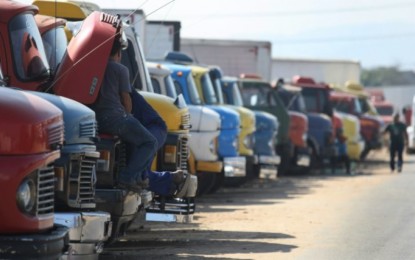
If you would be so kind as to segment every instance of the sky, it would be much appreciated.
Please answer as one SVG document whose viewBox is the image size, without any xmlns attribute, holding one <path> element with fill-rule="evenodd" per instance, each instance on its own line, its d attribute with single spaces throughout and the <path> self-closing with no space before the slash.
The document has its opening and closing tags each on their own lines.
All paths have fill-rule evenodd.
<svg viewBox="0 0 415 260">
<path fill-rule="evenodd" d="M 94 0 L 93 2 L 104 8 L 141 9 L 148 15 L 147 20 L 172 20 L 181 21 L 181 36 L 186 38 L 229 39 L 271 41 L 273 57 L 290 58 L 352 60 L 360 61 L 363 68 L 373 68 L 381 66 L 397 66 L 402 69 L 415 70 L 415 14 L 415 0 L 352 0 L 344 1 L 322 0 L 257 0 L 253 1 L 239 0 Z M 18 0 L 27 3 L 32 1 Z"/>
</svg>

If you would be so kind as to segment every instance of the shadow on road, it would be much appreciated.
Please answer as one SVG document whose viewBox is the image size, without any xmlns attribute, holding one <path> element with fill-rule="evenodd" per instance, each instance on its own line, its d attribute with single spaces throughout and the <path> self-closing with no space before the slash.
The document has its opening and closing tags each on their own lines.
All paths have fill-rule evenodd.
<svg viewBox="0 0 415 260">
<path fill-rule="evenodd" d="M 250 253 L 287 253 L 298 247 L 293 245 L 278 243 L 283 239 L 295 238 L 287 234 L 277 233 L 251 232 L 239 232 L 199 230 L 189 230 L 183 231 L 171 230 L 147 231 L 138 232 L 128 237 L 128 241 L 121 241 L 105 248 L 104 253 L 100 255 L 100 259 L 178 259 L 182 258 L 193 259 L 205 259 L 215 257 L 215 255 L 232 254 L 247 254 L 248 258 Z M 268 242 L 260 242 L 265 238 Z M 220 258 L 223 259 L 233 259 L 231 258 Z M 270 241 L 275 240 L 275 243 Z"/>
</svg>

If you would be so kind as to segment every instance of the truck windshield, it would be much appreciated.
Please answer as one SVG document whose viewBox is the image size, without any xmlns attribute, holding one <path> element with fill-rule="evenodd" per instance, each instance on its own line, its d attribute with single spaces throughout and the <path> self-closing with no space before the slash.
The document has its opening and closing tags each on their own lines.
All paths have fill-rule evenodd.
<svg viewBox="0 0 415 260">
<path fill-rule="evenodd" d="M 192 76 L 190 72 L 187 76 L 186 81 L 187 79 L 187 85 L 189 96 L 191 100 L 192 104 L 197 105 L 201 105 L 202 103 L 201 99 L 198 92 L 197 91 L 196 85 Z"/>
<path fill-rule="evenodd" d="M 391 116 L 392 114 L 393 116 L 394 110 L 392 106 L 376 106 L 376 109 L 380 115 L 387 116 Z"/>
<path fill-rule="evenodd" d="M 324 113 L 324 112 L 329 105 L 328 98 L 326 94 L 327 91 L 323 89 L 311 88 L 304 87 L 303 89 L 302 87 L 302 93 L 307 111 L 320 113 Z"/>
<path fill-rule="evenodd" d="M 242 98 L 237 82 L 233 82 L 231 86 L 232 93 L 234 104 L 232 105 L 239 106 L 243 107 L 243 102 Z"/>
<path fill-rule="evenodd" d="M 208 73 L 205 73 L 201 78 L 202 89 L 204 97 L 205 102 L 209 105 L 213 105 L 218 104 L 218 100 L 215 94 L 214 88 L 211 81 L 209 76 Z"/>
<path fill-rule="evenodd" d="M 214 90 L 219 104 L 224 104 L 224 100 L 223 95 L 221 88 L 221 80 L 218 78 L 216 78 L 213 83 L 214 85 Z"/>
<path fill-rule="evenodd" d="M 45 48 L 46 56 L 48 60 L 51 70 L 56 72 L 56 70 L 62 59 L 65 53 L 67 45 L 67 38 L 63 27 L 58 27 L 50 30 L 43 34 L 42 37 L 43 43 Z"/>
<path fill-rule="evenodd" d="M 177 98 L 177 94 L 175 88 L 174 83 L 171 76 L 170 75 L 164 78 L 166 88 L 166 92 L 167 96 L 171 97 L 175 99 Z"/>
<path fill-rule="evenodd" d="M 267 97 L 270 95 L 271 87 L 265 83 L 255 82 L 244 82 L 242 83 L 241 94 L 244 106 L 252 106 L 256 107 L 265 106 L 267 107 L 270 106 Z"/>
<path fill-rule="evenodd" d="M 291 92 L 283 89 L 279 89 L 281 90 L 278 90 L 278 94 L 283 101 L 284 104 L 287 109 L 293 111 L 305 113 L 307 111 L 305 103 L 301 93 L 297 92 Z"/>
<path fill-rule="evenodd" d="M 41 37 L 34 18 L 32 14 L 25 14 L 18 15 L 11 20 L 9 24 L 9 33 L 11 41 L 12 52 L 14 63 L 14 67 L 17 77 L 23 81 L 27 81 L 37 79 L 49 77 L 49 67 Z"/>
<path fill-rule="evenodd" d="M 360 104 L 356 98 L 352 98 L 354 99 L 338 99 L 334 100 L 331 102 L 333 106 L 337 111 L 345 113 L 349 113 L 357 115 L 360 115 L 362 112 L 360 105 Z"/>
<path fill-rule="evenodd" d="M 358 98 L 358 102 L 360 105 L 362 113 L 366 113 L 370 111 L 371 109 L 371 108 L 367 99 L 368 98 Z"/>
</svg>

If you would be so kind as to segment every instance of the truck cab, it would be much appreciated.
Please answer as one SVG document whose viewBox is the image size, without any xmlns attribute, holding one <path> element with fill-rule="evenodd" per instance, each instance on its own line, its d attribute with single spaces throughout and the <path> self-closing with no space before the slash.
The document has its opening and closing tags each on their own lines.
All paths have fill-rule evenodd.
<svg viewBox="0 0 415 260">
<path fill-rule="evenodd" d="M 151 62 L 147 62 L 147 66 L 149 71 L 153 87 L 155 92 L 176 99 L 178 95 L 182 95 L 188 105 L 190 116 L 191 124 L 189 144 L 190 153 L 189 160 L 189 171 L 198 175 L 198 195 L 206 194 L 214 184 L 217 174 L 221 173 L 223 166 L 223 162 L 218 159 L 217 148 L 220 124 L 220 117 L 218 113 L 208 108 L 201 105 L 201 101 L 196 90 L 194 81 L 192 77 L 190 68 L 182 65 L 170 64 L 163 64 Z M 191 94 L 192 98 L 189 97 L 189 89 L 195 89 Z M 192 99 L 195 102 L 187 102 Z M 173 80 L 172 75 L 176 78 Z"/>
<path fill-rule="evenodd" d="M 246 127 L 246 122 L 252 121 L 255 122 L 255 128 L 253 133 L 252 133 L 254 141 L 252 145 L 253 158 L 253 162 L 247 164 L 248 170 L 251 177 L 277 178 L 278 173 L 277 169 L 280 162 L 280 157 L 272 150 L 265 151 L 271 148 L 269 144 L 274 144 L 277 133 L 278 119 L 269 113 L 261 111 L 254 111 L 243 106 L 240 98 L 239 105 L 228 102 L 225 102 L 225 94 L 229 102 L 230 99 L 230 95 L 237 95 L 241 98 L 238 86 L 237 78 L 232 78 L 228 77 L 225 83 L 222 71 L 218 66 L 209 66 L 209 74 L 213 84 L 214 89 L 218 99 L 219 104 L 222 104 L 238 112 L 244 124 L 242 131 L 245 132 L 253 130 Z M 261 128 L 261 131 L 257 131 L 257 126 Z M 224 88 L 225 85 L 229 87 Z M 273 133 L 270 136 L 269 133 Z M 248 154 L 246 151 L 244 154 Z"/>
<path fill-rule="evenodd" d="M 273 115 L 269 113 L 261 111 L 256 111 L 254 110 L 256 126 L 255 127 L 256 129 L 254 135 L 255 140 L 254 147 L 255 160 L 254 169 L 254 173 L 255 177 L 276 179 L 278 174 L 277 169 L 280 162 L 280 158 L 275 151 L 275 146 L 278 130 L 279 123 L 277 118 Z M 241 108 L 243 107 L 243 103 L 236 77 L 224 77 L 217 77 L 215 86 L 218 88 L 217 92 L 221 92 L 221 96 L 224 104 L 226 104 Z M 214 71 L 210 70 L 211 78 Z M 219 70 L 217 73 L 221 73 Z"/>
<path fill-rule="evenodd" d="M 354 95 L 343 92 L 335 91 L 330 94 L 330 99 L 333 106 L 337 111 L 351 115 L 357 117 L 359 120 L 360 129 L 360 133 L 362 137 L 364 142 L 362 151 L 359 159 L 364 159 L 370 149 L 371 144 L 376 136 L 373 134 L 376 126 L 376 121 L 374 121 L 372 116 L 369 116 L 363 113 L 358 98 Z"/>
<path fill-rule="evenodd" d="M 301 93 L 304 99 L 306 108 L 308 112 L 307 116 L 309 122 L 308 127 L 309 143 L 312 149 L 312 161 L 322 166 L 329 163 L 331 159 L 337 155 L 335 146 L 336 136 L 336 131 L 335 126 L 340 126 L 340 120 L 335 117 L 330 101 L 330 97 L 329 94 L 331 89 L 328 85 L 321 83 L 317 83 L 311 78 L 298 76 L 294 76 L 292 80 L 289 84 L 301 88 Z"/>
<path fill-rule="evenodd" d="M 178 69 L 176 73 L 172 73 L 172 78 L 181 85 L 177 84 L 178 89 L 182 94 L 188 104 L 199 105 L 213 110 L 220 115 L 221 122 L 217 145 L 218 149 L 218 155 L 223 164 L 223 168 L 219 179 L 218 177 L 212 190 L 213 191 L 217 190 L 225 181 L 229 184 L 238 184 L 245 180 L 246 172 L 246 162 L 245 157 L 240 156 L 238 151 L 239 143 L 238 139 L 240 134 L 240 119 L 238 114 L 234 111 L 228 108 L 221 106 L 213 105 L 209 105 L 210 99 L 216 97 L 208 73 L 208 69 L 192 65 L 186 62 L 186 58 L 188 62 L 189 57 L 180 53 L 172 52 L 166 56 L 164 64 L 172 69 Z M 202 77 L 210 87 L 202 93 L 201 83 Z M 192 77 L 183 77 L 179 75 L 185 71 Z M 182 71 L 179 66 L 188 68 Z"/>
<path fill-rule="evenodd" d="M 129 47 L 124 50 L 122 63 L 129 68 L 131 84 L 146 100 L 162 117 L 168 127 L 168 134 L 165 145 L 159 150 L 152 166 L 152 170 L 163 170 L 174 171 L 178 169 L 187 170 L 188 145 L 190 122 L 188 110 L 185 103 L 180 100 L 176 100 L 153 93 L 151 82 L 144 60 L 142 49 L 138 39 L 132 27 L 123 24 L 123 35 Z M 74 46 L 72 55 L 81 60 L 76 63 L 79 68 L 81 63 L 88 59 L 93 62 L 105 58 L 102 65 L 95 67 L 97 74 L 91 75 L 91 81 L 86 84 L 91 86 L 89 90 L 95 94 L 79 93 L 76 98 L 89 105 L 93 103 L 99 90 L 97 80 L 101 78 L 106 65 L 108 55 L 106 51 L 108 39 L 113 39 L 115 34 L 119 32 L 122 23 L 119 19 L 117 31 L 100 29 L 100 21 L 90 21 L 90 26 L 95 26 L 95 32 L 91 32 L 87 37 L 94 37 L 91 33 L 98 33 L 102 38 L 93 43 L 84 39 L 74 40 L 80 32 L 88 34 L 87 29 L 83 30 L 85 22 L 92 12 L 96 12 L 101 9 L 96 5 L 88 2 L 64 1 L 35 1 L 41 8 L 40 12 L 59 17 L 64 17 L 76 22 L 71 24 L 72 32 L 69 36 L 73 37 L 69 43 L 68 50 Z M 191 221 L 194 211 L 194 204 L 193 200 L 186 202 L 185 210 L 180 206 L 173 211 L 163 210 L 163 214 L 159 214 L 160 210 L 171 203 L 181 205 L 178 199 L 160 204 L 158 195 L 150 204 L 153 196 L 147 192 L 140 194 L 144 200 L 140 202 L 134 199 L 128 200 L 144 204 L 147 211 L 146 220 L 164 220 L 160 216 L 164 214 L 169 215 L 169 220 L 180 221 Z M 112 172 L 111 176 L 115 176 L 120 168 L 113 168 L 112 160 L 122 158 L 114 158 L 113 154 L 118 154 L 119 148 L 113 149 L 113 145 L 124 147 L 124 145 L 104 135 L 103 141 L 99 147 L 105 156 L 101 156 L 99 165 L 103 176 L 108 176 L 107 172 Z M 111 211 L 117 216 L 117 233 L 122 233 L 135 217 L 138 206 L 134 203 L 128 205 L 128 210 L 119 212 L 120 207 L 116 207 L 117 203 L 124 203 L 125 201 L 113 201 L 112 204 L 102 204 L 103 209 Z M 194 198 L 196 191 L 197 179 L 193 176 L 186 196 Z M 109 179 L 98 185 L 106 191 L 114 182 Z M 114 19 L 111 15 L 101 13 L 103 18 Z M 67 62 L 68 69 L 72 70 L 73 63 Z M 104 202 L 108 199 L 112 200 L 112 196 L 99 200 Z M 60 80 L 68 80 L 65 73 Z M 82 71 L 75 71 L 74 74 L 82 74 Z M 96 48 L 97 44 L 101 48 Z M 67 91 L 66 94 L 72 95 Z M 116 196 L 120 198 L 125 196 Z"/>
<path fill-rule="evenodd" d="M 295 153 L 295 143 L 300 143 L 305 141 L 303 139 L 306 135 L 306 118 L 297 113 L 289 112 L 285 107 L 283 102 L 276 91 L 272 87 L 270 83 L 262 79 L 258 75 L 244 74 L 238 78 L 238 84 L 241 94 L 244 107 L 254 110 L 259 110 L 270 113 L 278 119 L 279 124 L 277 138 L 275 144 L 275 151 L 280 157 L 281 161 L 279 165 L 278 172 L 279 175 L 286 175 L 293 163 L 300 164 L 302 159 L 299 155 L 298 158 Z M 291 139 L 295 136 L 295 140 Z M 300 140 L 296 138 L 300 136 Z M 305 164 L 308 160 L 304 160 Z"/>
<path fill-rule="evenodd" d="M 55 176 L 53 167 L 54 161 L 60 157 L 60 148 L 63 144 L 64 128 L 62 113 L 60 109 L 43 99 L 26 92 L 3 87 L 4 80 L 0 69 L 0 110 L 4 112 L 0 116 L 0 180 L 2 203 L 0 209 L 0 257 L 7 259 L 46 258 L 59 259 L 67 250 L 68 244 L 67 227 L 54 224 L 54 207 L 55 189 L 54 180 Z"/>
<path fill-rule="evenodd" d="M 96 256 L 102 248 L 102 244 L 108 239 L 112 224 L 110 214 L 106 212 L 88 212 L 96 208 L 95 188 L 96 173 L 95 168 L 99 153 L 95 147 L 96 129 L 95 114 L 92 110 L 76 101 L 66 98 L 39 92 L 32 92 L 32 95 L 37 95 L 47 100 L 62 110 L 65 123 L 65 129 L 64 144 L 61 150 L 61 155 L 54 165 L 58 187 L 55 196 L 55 206 L 58 211 L 55 215 L 55 223 L 62 224 L 69 228 L 69 237 L 72 251 L 67 254 L 87 256 L 88 255 Z M 0 9 L 2 20 L 0 26 L 0 34 L 4 40 L 0 57 L 1 61 L 8 61 L 4 64 L 6 79 L 6 85 L 17 87 L 28 90 L 45 91 L 51 90 L 56 74 L 52 75 L 46 52 L 34 16 L 37 12 L 37 7 L 30 5 L 17 4 L 11 1 L 3 1 Z M 91 232 L 92 226 L 99 227 L 99 232 Z M 93 249 L 88 251 L 84 247 Z"/>
</svg>

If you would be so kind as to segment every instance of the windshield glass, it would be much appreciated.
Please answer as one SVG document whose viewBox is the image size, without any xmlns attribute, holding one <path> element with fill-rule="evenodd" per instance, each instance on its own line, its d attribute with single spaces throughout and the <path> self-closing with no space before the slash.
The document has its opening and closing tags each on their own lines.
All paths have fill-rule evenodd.
<svg viewBox="0 0 415 260">
<path fill-rule="evenodd" d="M 243 82 L 243 87 L 239 90 L 241 90 L 241 94 L 244 106 L 267 106 L 268 108 L 269 104 L 267 98 L 270 94 L 271 88 L 267 84 L 259 82 Z"/>
<path fill-rule="evenodd" d="M 187 86 L 190 99 L 193 105 L 201 105 L 202 103 L 201 99 L 198 92 L 197 91 L 196 85 L 192 76 L 190 72 L 187 76 Z"/>
<path fill-rule="evenodd" d="M 221 80 L 217 78 L 213 83 L 214 83 L 214 88 L 216 96 L 218 100 L 219 105 L 220 104 L 224 104 L 224 100 L 223 95 L 221 88 Z"/>
<path fill-rule="evenodd" d="M 333 100 L 332 103 L 333 106 L 337 111 L 345 113 L 349 113 L 353 112 L 351 110 L 350 102 L 345 101 L 347 100 L 338 99 L 337 100 Z"/>
<path fill-rule="evenodd" d="M 303 98 L 300 92 L 292 92 L 282 89 L 278 90 L 278 92 L 279 98 L 281 98 L 286 108 L 289 110 L 300 112 L 306 112 L 306 106 Z"/>
<path fill-rule="evenodd" d="M 362 113 L 366 113 L 370 111 L 370 107 L 368 103 L 368 100 L 365 98 L 359 98 L 358 101 L 360 105 Z"/>
<path fill-rule="evenodd" d="M 380 115 L 387 116 L 392 116 L 394 112 L 393 107 L 389 106 L 376 106 L 376 109 Z"/>
<path fill-rule="evenodd" d="M 238 84 L 235 82 L 231 84 L 231 88 L 233 97 L 234 104 L 233 105 L 239 106 L 243 106 L 243 102 L 240 90 L 239 91 Z"/>
<path fill-rule="evenodd" d="M 209 105 L 214 105 L 219 103 L 215 94 L 214 88 L 210 79 L 209 75 L 206 72 L 201 78 L 202 89 L 204 97 L 205 102 Z"/>
<path fill-rule="evenodd" d="M 172 81 L 172 77 L 169 75 L 164 78 L 166 88 L 166 92 L 167 96 L 171 97 L 175 99 L 177 98 L 177 95 L 173 80 Z"/>
<path fill-rule="evenodd" d="M 9 24 L 9 33 L 11 41 L 15 70 L 17 77 L 24 81 L 32 80 L 49 76 L 49 66 L 40 34 L 32 14 L 22 14 L 13 18 Z"/>
<path fill-rule="evenodd" d="M 328 101 L 326 97 L 326 90 L 322 89 L 308 88 L 303 88 L 302 91 L 302 95 L 304 99 L 306 110 L 312 112 L 322 113 L 326 110 L 324 109 L 329 105 L 327 101 Z"/>
<path fill-rule="evenodd" d="M 62 60 L 66 50 L 67 44 L 67 38 L 63 27 L 57 27 L 59 28 L 54 28 L 48 31 L 42 35 L 42 38 L 46 54 L 50 67 L 52 71 L 56 71 L 56 69 Z"/>
</svg>

